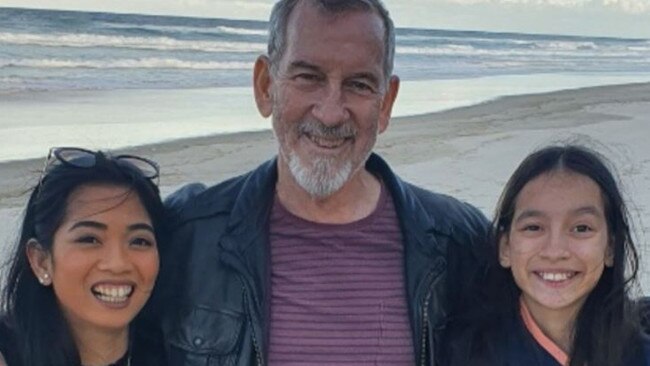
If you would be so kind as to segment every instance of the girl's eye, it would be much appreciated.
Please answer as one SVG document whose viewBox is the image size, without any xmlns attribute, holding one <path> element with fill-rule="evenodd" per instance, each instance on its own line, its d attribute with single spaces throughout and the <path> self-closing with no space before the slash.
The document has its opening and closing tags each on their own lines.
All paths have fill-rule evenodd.
<svg viewBox="0 0 650 366">
<path fill-rule="evenodd" d="M 534 232 L 539 231 L 541 230 L 541 226 L 536 224 L 528 224 L 530 225 L 526 225 L 523 227 L 523 231 L 529 231 Z"/>
<path fill-rule="evenodd" d="M 588 232 L 593 231 L 592 228 L 587 225 L 581 224 L 583 225 L 576 225 L 573 230 L 575 232 L 580 233 L 584 233 Z"/>
</svg>

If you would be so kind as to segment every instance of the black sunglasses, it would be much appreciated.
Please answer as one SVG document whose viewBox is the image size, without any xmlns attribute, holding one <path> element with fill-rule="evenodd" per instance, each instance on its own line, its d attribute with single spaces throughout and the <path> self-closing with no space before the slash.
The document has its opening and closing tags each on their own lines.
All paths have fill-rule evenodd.
<svg viewBox="0 0 650 366">
<path fill-rule="evenodd" d="M 97 163 L 98 157 L 100 156 L 98 152 L 76 147 L 55 147 L 50 149 L 49 153 L 39 179 L 39 187 L 42 183 L 42 181 L 49 170 L 58 164 L 63 164 L 67 166 L 78 168 L 93 168 Z M 147 179 L 153 180 L 159 177 L 159 168 L 158 164 L 151 160 L 142 157 L 131 155 L 119 155 L 115 156 L 107 155 L 107 158 L 114 161 L 120 165 L 125 165 L 134 168 L 142 174 Z"/>
</svg>

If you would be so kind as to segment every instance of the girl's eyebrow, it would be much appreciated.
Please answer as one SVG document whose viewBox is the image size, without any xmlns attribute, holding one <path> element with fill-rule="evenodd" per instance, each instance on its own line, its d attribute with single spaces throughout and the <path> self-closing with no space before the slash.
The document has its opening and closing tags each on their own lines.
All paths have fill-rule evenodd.
<svg viewBox="0 0 650 366">
<path fill-rule="evenodd" d="M 587 205 L 589 206 L 584 206 L 571 210 L 571 215 L 584 215 L 582 214 L 592 215 L 598 217 L 603 217 L 602 212 L 596 206 L 592 205 Z M 532 210 L 525 210 L 516 217 L 514 221 L 516 222 L 532 217 L 542 217 L 546 216 L 542 211 L 538 210 L 530 209 Z"/>
<path fill-rule="evenodd" d="M 596 207 L 592 205 L 588 205 L 590 206 L 584 206 L 576 209 L 572 211 L 572 213 L 578 215 L 585 214 L 592 215 L 598 217 L 602 217 L 602 212 Z"/>
<path fill-rule="evenodd" d="M 530 209 L 532 210 L 525 210 L 518 215 L 517 216 L 514 221 L 516 222 L 532 217 L 542 217 L 546 215 L 541 211 L 539 210 Z"/>
</svg>

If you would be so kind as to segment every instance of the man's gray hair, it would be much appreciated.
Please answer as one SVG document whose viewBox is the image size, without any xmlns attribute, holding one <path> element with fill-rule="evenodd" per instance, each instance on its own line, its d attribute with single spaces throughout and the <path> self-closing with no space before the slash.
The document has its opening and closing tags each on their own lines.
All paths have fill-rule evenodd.
<svg viewBox="0 0 650 366">
<path fill-rule="evenodd" d="M 279 63 L 286 49 L 287 27 L 288 21 L 292 11 L 300 1 L 308 1 L 317 6 L 323 11 L 335 14 L 356 10 L 369 11 L 376 11 L 382 20 L 384 27 L 384 62 L 383 66 L 384 76 L 387 80 L 392 75 L 395 50 L 395 32 L 393 23 L 387 10 L 381 0 L 280 0 L 274 6 L 271 14 L 269 28 L 268 50 L 267 50 L 272 70 L 276 72 Z"/>
</svg>

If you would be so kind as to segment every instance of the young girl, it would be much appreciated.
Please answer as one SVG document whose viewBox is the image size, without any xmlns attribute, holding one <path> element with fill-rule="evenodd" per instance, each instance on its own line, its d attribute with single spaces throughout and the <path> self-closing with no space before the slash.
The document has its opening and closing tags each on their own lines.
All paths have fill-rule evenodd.
<svg viewBox="0 0 650 366">
<path fill-rule="evenodd" d="M 154 286 L 159 266 L 158 247 L 161 243 L 164 213 L 157 186 L 151 181 L 158 176 L 158 165 L 146 159 L 129 155 L 114 156 L 77 148 L 58 148 L 51 151 L 41 178 L 28 200 L 19 241 L 12 256 L 2 304 L 5 313 L 0 323 L 0 352 L 8 366 L 38 366 L 163 365 L 163 352 L 151 343 L 135 338 L 130 323 L 146 302 Z"/>
<path fill-rule="evenodd" d="M 486 281 L 477 293 L 479 306 L 476 312 L 454 322 L 450 336 L 450 365 L 599 366 L 626 366 L 649 365 L 647 340 L 640 330 L 639 318 L 629 294 L 630 287 L 637 275 L 638 259 L 628 223 L 628 213 L 615 179 L 599 155 L 584 148 L 572 145 L 547 147 L 528 156 L 519 166 L 505 187 L 493 221 L 491 265 Z"/>
</svg>

